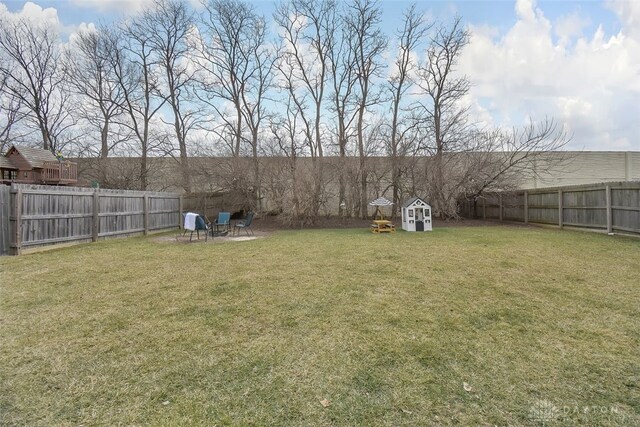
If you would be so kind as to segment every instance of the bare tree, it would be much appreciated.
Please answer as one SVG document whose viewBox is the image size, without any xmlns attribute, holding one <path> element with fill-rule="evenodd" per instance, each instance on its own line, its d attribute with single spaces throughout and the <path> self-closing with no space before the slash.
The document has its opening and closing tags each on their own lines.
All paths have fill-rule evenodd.
<svg viewBox="0 0 640 427">
<path fill-rule="evenodd" d="M 366 219 L 367 213 L 368 194 L 367 190 L 368 174 L 365 149 L 365 114 L 369 108 L 377 104 L 381 101 L 380 93 L 374 85 L 374 78 L 379 77 L 382 67 L 381 56 L 387 45 L 387 40 L 380 27 L 382 11 L 374 0 L 356 0 L 350 5 L 345 24 L 349 27 L 352 37 L 350 41 L 350 47 L 354 52 L 354 62 L 356 70 L 358 115 L 356 124 L 357 130 L 358 151 L 360 162 L 360 214 Z"/>
<path fill-rule="evenodd" d="M 428 101 L 420 104 L 427 126 L 423 128 L 422 143 L 417 152 L 430 156 L 424 160 L 425 172 L 421 179 L 422 190 L 429 195 L 434 204 L 434 209 L 443 219 L 458 219 L 458 204 L 461 198 L 477 199 L 488 189 L 508 189 L 530 174 L 535 173 L 537 160 L 549 152 L 561 149 L 569 140 L 568 135 L 550 118 L 536 124 L 532 123 L 520 130 L 505 131 L 500 129 L 479 129 L 468 120 L 468 107 L 463 104 L 461 99 L 469 93 L 470 83 L 466 77 L 457 74 L 455 68 L 460 53 L 469 42 L 469 34 L 462 26 L 461 18 L 457 18 L 450 27 L 439 25 L 431 37 L 426 60 L 417 72 L 419 88 Z M 558 156 L 555 160 L 544 165 L 544 171 L 566 162 L 566 156 Z"/>
<path fill-rule="evenodd" d="M 293 96 L 289 93 L 290 98 L 286 104 L 285 115 L 275 115 L 271 118 L 270 129 L 272 134 L 273 140 L 277 146 L 279 153 L 283 153 L 287 160 L 288 172 L 288 176 L 286 182 L 286 188 L 282 190 L 279 199 L 278 204 L 283 212 L 288 212 L 291 219 L 296 220 L 304 216 L 300 201 L 301 197 L 299 189 L 300 187 L 296 181 L 298 174 L 298 158 L 302 153 L 303 149 L 302 144 L 300 144 L 298 120 L 300 112 L 291 98 Z"/>
<path fill-rule="evenodd" d="M 415 69 L 416 65 L 413 58 L 419 45 L 425 38 L 432 24 L 426 22 L 423 13 L 419 12 L 414 3 L 403 13 L 403 27 L 397 32 L 398 44 L 398 51 L 392 75 L 388 80 L 388 84 L 391 95 L 391 123 L 388 153 L 391 161 L 391 173 L 392 199 L 393 203 L 392 212 L 394 217 L 400 205 L 401 173 L 400 159 L 407 154 L 407 140 L 406 136 L 417 124 L 415 120 L 410 120 L 411 116 L 404 119 L 411 123 L 402 123 L 402 104 L 406 94 L 413 85 L 411 75 Z"/>
<path fill-rule="evenodd" d="M 122 129 L 118 124 L 118 119 L 123 112 L 122 106 L 124 99 L 122 87 L 118 83 L 113 66 L 112 58 L 114 54 L 113 50 L 117 48 L 117 43 L 109 29 L 103 27 L 96 30 L 87 29 L 79 32 L 70 40 L 70 45 L 65 56 L 65 67 L 66 77 L 70 87 L 80 98 L 77 109 L 79 116 L 98 132 L 100 144 L 98 157 L 106 159 L 117 144 L 127 139 L 128 135 L 121 133 Z"/>
<path fill-rule="evenodd" d="M 519 129 L 515 128 L 509 130 L 493 129 L 474 132 L 468 140 L 469 149 L 473 151 L 469 156 L 473 163 L 469 168 L 468 175 L 459 185 L 467 198 L 478 198 L 487 190 L 511 190 L 516 188 L 527 178 L 550 172 L 554 169 L 564 166 L 571 158 L 570 153 L 561 153 L 562 149 L 571 139 L 564 128 L 560 126 L 552 118 L 546 118 L 538 123 L 532 122 Z M 546 155 L 550 152 L 556 152 L 552 158 Z"/>
<path fill-rule="evenodd" d="M 203 91 L 200 97 L 216 114 L 223 123 L 222 129 L 216 131 L 223 138 L 229 135 L 233 138 L 230 147 L 232 157 L 239 158 L 243 151 L 242 141 L 248 142 L 253 161 L 252 188 L 242 190 L 255 194 L 255 208 L 259 209 L 261 201 L 260 192 L 259 149 L 258 145 L 261 126 L 266 113 L 264 103 L 267 92 L 271 84 L 274 57 L 266 43 L 266 25 L 264 20 L 249 3 L 235 0 L 229 1 L 213 0 L 205 5 L 205 15 L 202 23 L 204 30 L 196 45 L 197 56 L 196 61 L 203 71 L 200 80 Z M 235 175 L 242 174 L 244 162 L 237 161 L 231 173 Z M 231 104 L 234 111 L 233 117 L 224 111 L 225 103 Z M 249 137 L 245 134 L 248 129 Z"/>
<path fill-rule="evenodd" d="M 148 156 L 153 149 L 156 141 L 152 132 L 152 126 L 158 113 L 167 100 L 161 96 L 159 88 L 159 79 L 158 60 L 150 40 L 151 35 L 146 32 L 141 24 L 136 18 L 123 25 L 122 29 L 115 36 L 119 43 L 112 57 L 114 72 L 123 95 L 123 108 L 128 118 L 125 124 L 135 136 L 136 144 L 135 151 L 140 155 L 140 164 L 139 181 L 140 189 L 145 190 L 148 184 L 149 169 Z"/>
<path fill-rule="evenodd" d="M 336 16 L 336 4 L 334 0 L 313 1 L 309 0 L 292 0 L 281 4 L 277 9 L 274 17 L 283 34 L 283 38 L 278 66 L 282 78 L 289 93 L 289 100 L 299 111 L 300 118 L 304 125 L 307 142 L 313 162 L 313 192 L 315 199 L 313 210 L 317 213 L 322 203 L 322 189 L 324 185 L 323 160 L 325 150 L 322 139 L 322 115 L 326 89 L 330 75 L 329 70 L 330 53 L 335 42 Z"/>
<path fill-rule="evenodd" d="M 36 23 L 27 19 L 13 19 L 5 16 L 0 22 L 0 55 L 3 59 L 0 63 L 0 74 L 5 81 L 5 92 L 13 101 L 22 105 L 26 111 L 25 119 L 28 125 L 38 130 L 41 135 L 43 148 L 54 152 L 61 149 L 72 139 L 69 135 L 74 123 L 68 106 L 69 92 L 63 89 L 64 77 L 60 67 L 60 51 L 57 33 L 50 23 Z"/>
<path fill-rule="evenodd" d="M 256 209 L 261 212 L 262 208 L 261 179 L 259 152 L 259 140 L 263 120 L 267 114 L 265 107 L 265 100 L 267 92 L 272 87 L 274 61 L 277 59 L 264 44 L 264 26 L 260 36 L 263 40 L 258 44 L 256 49 L 251 52 L 252 60 L 255 65 L 255 75 L 253 79 L 249 80 L 247 85 L 242 93 L 242 111 L 243 117 L 250 134 L 250 136 L 247 140 L 251 148 L 252 161 L 253 165 L 253 184 L 256 195 Z"/>
<path fill-rule="evenodd" d="M 458 147 L 457 151 L 450 151 L 443 154 L 439 160 L 442 161 L 444 178 L 442 187 L 435 190 L 433 175 L 435 156 L 416 158 L 422 165 L 411 170 L 419 176 L 413 176 L 413 183 L 417 191 L 429 195 L 433 194 L 436 190 L 443 194 L 443 211 L 447 213 L 447 218 L 454 219 L 458 217 L 459 202 L 464 199 L 475 201 L 482 198 L 487 191 L 507 191 L 517 189 L 525 179 L 541 174 L 552 172 L 566 166 L 571 161 L 571 154 L 560 151 L 570 140 L 566 132 L 552 119 L 548 118 L 536 123 L 531 123 L 519 129 L 506 130 L 498 129 L 476 129 L 470 128 Z M 547 156 L 552 151 L 554 156 Z"/>
<path fill-rule="evenodd" d="M 431 198 L 436 212 L 442 217 L 455 217 L 455 212 L 450 209 L 451 204 L 446 201 L 451 198 L 446 194 L 445 188 L 448 184 L 445 179 L 445 164 L 444 154 L 448 152 L 459 151 L 461 144 L 467 136 L 467 116 L 468 108 L 461 105 L 462 98 L 468 93 L 470 86 L 469 80 L 464 76 L 455 76 L 455 66 L 462 50 L 469 42 L 469 33 L 464 28 L 459 16 L 450 27 L 442 24 L 438 26 L 431 37 L 426 60 L 419 68 L 417 74 L 417 82 L 422 94 L 426 96 L 428 101 L 421 104 L 424 114 L 429 118 L 429 127 L 432 144 L 425 146 L 426 151 L 434 156 L 432 164 L 433 169 Z"/>
<path fill-rule="evenodd" d="M 201 119 L 200 111 L 195 104 L 195 98 L 193 90 L 195 70 L 190 65 L 191 56 L 189 50 L 188 40 L 194 24 L 193 14 L 184 2 L 176 0 L 154 0 L 153 6 L 145 10 L 140 21 L 144 30 L 150 35 L 149 42 L 158 59 L 158 65 L 161 70 L 162 78 L 159 82 L 159 90 L 171 108 L 173 116 L 172 125 L 178 144 L 179 159 L 182 175 L 182 186 L 187 192 L 191 192 L 191 184 L 187 145 L 188 133 L 198 124 Z"/>
<path fill-rule="evenodd" d="M 307 93 L 313 104 L 313 128 L 314 132 L 310 141 L 311 156 L 323 157 L 323 147 L 321 133 L 321 124 L 322 106 L 329 74 L 329 57 L 335 40 L 334 35 L 335 30 L 336 8 L 335 0 L 292 0 L 289 2 L 280 4 L 274 16 L 284 35 L 282 58 L 291 72 L 292 87 L 297 91 L 303 91 Z"/>
<path fill-rule="evenodd" d="M 355 51 L 350 48 L 350 41 L 353 36 L 350 26 L 345 25 L 345 20 L 343 16 L 336 16 L 337 26 L 340 30 L 336 30 L 336 40 L 329 51 L 331 79 L 332 83 L 331 110 L 335 113 L 336 127 L 335 132 L 339 158 L 339 169 L 338 178 L 339 182 L 338 209 L 340 217 L 344 214 L 351 215 L 351 203 L 347 203 L 347 146 L 349 139 L 349 133 L 358 111 L 355 104 L 355 89 L 357 78 L 355 62 Z"/>
<path fill-rule="evenodd" d="M 284 95 L 281 99 L 288 109 L 292 109 L 296 111 L 296 117 L 299 118 L 304 136 L 305 145 L 308 149 L 308 154 L 314 159 L 317 157 L 313 133 L 314 124 L 310 114 L 308 104 L 310 95 L 307 91 L 298 91 L 297 80 L 295 76 L 294 66 L 291 62 L 293 56 L 286 54 L 282 54 L 282 48 L 276 62 L 275 66 L 279 73 L 279 75 L 277 87 L 284 91 Z M 283 98 L 287 101 L 282 100 Z"/>
<path fill-rule="evenodd" d="M 9 90 L 9 93 L 5 92 L 8 77 L 4 75 L 0 75 L 0 154 L 4 154 L 6 152 L 14 137 L 15 128 L 20 124 L 20 120 L 25 116 L 21 109 L 21 101 L 12 96 Z"/>
<path fill-rule="evenodd" d="M 203 72 L 200 81 L 202 90 L 200 97 L 210 107 L 232 132 L 233 142 L 230 148 L 233 157 L 240 157 L 243 137 L 243 93 L 248 87 L 257 70 L 252 53 L 259 49 L 264 40 L 265 21 L 258 15 L 250 4 L 236 0 L 225 1 L 219 0 L 211 0 L 205 6 L 205 13 L 201 22 L 203 31 L 195 47 L 197 53 L 196 62 Z M 224 110 L 224 101 L 231 104 L 235 115 L 230 117 Z"/>
</svg>

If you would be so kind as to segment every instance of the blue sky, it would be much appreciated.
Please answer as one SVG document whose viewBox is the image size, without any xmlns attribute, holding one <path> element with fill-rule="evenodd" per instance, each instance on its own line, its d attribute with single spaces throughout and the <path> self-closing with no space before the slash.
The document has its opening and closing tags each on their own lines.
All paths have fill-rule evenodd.
<svg viewBox="0 0 640 427">
<path fill-rule="evenodd" d="M 436 17 L 447 17 L 458 13 L 468 22 L 478 25 L 488 25 L 505 32 L 516 20 L 514 9 L 515 1 L 505 0 L 469 0 L 465 1 L 427 0 L 408 1 L 402 0 L 382 0 L 381 4 L 385 13 L 385 30 L 392 31 L 400 20 L 401 12 L 413 2 Z M 32 2 L 43 8 L 56 8 L 60 20 L 67 25 L 102 21 L 109 22 L 136 9 L 132 4 L 145 4 L 144 0 L 36 0 Z M 615 33 L 620 30 L 621 25 L 615 13 L 602 1 L 593 0 L 581 1 L 557 0 L 537 1 L 537 6 L 544 10 L 546 16 L 552 20 L 577 12 L 592 18 L 587 30 L 595 30 L 600 23 L 608 33 Z M 255 0 L 253 4 L 267 16 L 273 12 L 275 2 L 271 0 Z M 11 13 L 20 11 L 27 2 L 22 0 L 5 0 L 0 2 L 5 4 Z M 197 6 L 198 0 L 188 1 Z"/>
<path fill-rule="evenodd" d="M 472 80 L 472 90 L 465 102 L 469 103 L 474 120 L 488 125 L 506 127 L 518 126 L 552 116 L 567 129 L 573 138 L 568 148 L 580 150 L 640 150 L 640 0 L 546 1 L 542 0 L 492 1 L 415 1 L 430 17 L 447 22 L 456 15 L 460 15 L 473 35 L 471 45 L 464 51 L 458 69 Z M 109 22 L 136 11 L 151 0 L 36 0 L 32 3 L 14 0 L 0 0 L 0 13 L 56 14 L 63 35 L 69 35 L 82 23 Z M 401 13 L 412 2 L 387 0 L 380 3 L 384 11 L 383 29 L 391 37 L 401 21 Z M 274 1 L 254 1 L 255 7 L 269 17 L 274 9 Z M 196 5 L 198 0 L 184 0 Z"/>
</svg>

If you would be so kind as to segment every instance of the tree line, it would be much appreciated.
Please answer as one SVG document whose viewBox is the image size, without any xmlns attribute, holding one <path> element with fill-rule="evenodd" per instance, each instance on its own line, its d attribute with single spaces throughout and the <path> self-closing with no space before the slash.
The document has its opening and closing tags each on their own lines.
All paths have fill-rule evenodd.
<svg viewBox="0 0 640 427">
<path fill-rule="evenodd" d="M 72 156 L 104 159 L 123 155 L 139 159 L 130 187 L 145 189 L 149 186 L 150 157 L 172 157 L 181 170 L 178 185 L 190 193 L 195 175 L 213 176 L 222 188 L 247 194 L 247 206 L 258 210 L 266 197 L 294 220 L 312 220 L 333 199 L 341 215 L 367 216 L 367 204 L 372 196 L 385 195 L 394 201 L 394 214 L 404 198 L 417 194 L 427 197 L 441 217 L 455 218 L 461 197 L 479 198 L 486 189 L 505 188 L 530 171 L 540 154 L 563 147 L 568 138 L 554 120 L 547 118 L 519 129 L 487 128 L 471 121 L 467 100 L 472 80 L 455 70 L 461 54 L 471 38 L 460 17 L 448 23 L 431 20 L 414 4 L 405 10 L 394 34 L 383 32 L 381 4 L 373 0 L 290 0 L 279 3 L 271 16 L 262 16 L 250 2 L 238 0 L 209 0 L 199 12 L 180 0 L 156 0 L 140 13 L 113 23 L 83 28 L 64 42 L 53 24 L 6 16 L 0 21 L 0 150 L 5 151 L 11 143 L 24 143 Z M 198 171 L 192 158 L 211 155 L 222 156 L 229 161 L 220 171 Z M 269 167 L 265 159 L 278 158 L 277 167 Z M 108 171 L 105 167 L 99 180 L 108 183 Z"/>
</svg>

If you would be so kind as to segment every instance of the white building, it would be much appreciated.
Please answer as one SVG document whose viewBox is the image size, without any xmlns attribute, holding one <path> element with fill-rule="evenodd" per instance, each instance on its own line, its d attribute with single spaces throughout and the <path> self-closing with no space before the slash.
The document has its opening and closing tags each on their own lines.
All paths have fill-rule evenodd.
<svg viewBox="0 0 640 427">
<path fill-rule="evenodd" d="M 410 199 L 402 205 L 402 229 L 408 231 L 432 231 L 432 221 L 431 206 L 418 197 L 415 197 Z"/>
</svg>

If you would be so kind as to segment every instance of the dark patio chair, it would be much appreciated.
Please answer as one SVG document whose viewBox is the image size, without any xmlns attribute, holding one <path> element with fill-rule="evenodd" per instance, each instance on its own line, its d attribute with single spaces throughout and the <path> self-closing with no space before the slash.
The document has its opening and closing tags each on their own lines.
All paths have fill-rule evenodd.
<svg viewBox="0 0 640 427">
<path fill-rule="evenodd" d="M 195 228 L 190 235 L 190 242 L 192 239 L 193 233 L 196 232 L 199 241 L 199 231 L 204 231 L 205 237 L 205 242 L 207 241 L 209 228 L 207 224 L 206 218 L 202 215 L 198 215 L 196 219 Z M 186 217 L 186 214 L 183 214 L 183 224 Z M 185 228 L 183 235 L 184 236 L 188 230 Z"/>
<path fill-rule="evenodd" d="M 254 234 L 251 228 L 252 222 L 254 216 L 254 212 L 250 212 L 246 215 L 248 216 L 243 220 L 235 224 L 233 229 L 234 231 L 234 235 L 237 233 L 239 236 L 240 229 L 244 229 L 247 235 L 255 235 Z"/>
</svg>

